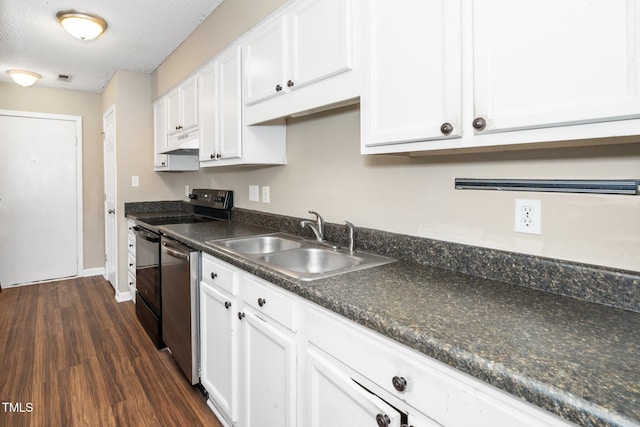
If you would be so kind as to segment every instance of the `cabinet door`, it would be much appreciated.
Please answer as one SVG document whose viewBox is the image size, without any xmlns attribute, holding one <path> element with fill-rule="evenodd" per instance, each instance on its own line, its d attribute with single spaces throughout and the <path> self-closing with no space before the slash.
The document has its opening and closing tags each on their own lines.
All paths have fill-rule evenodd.
<svg viewBox="0 0 640 427">
<path fill-rule="evenodd" d="M 307 390 L 309 406 L 305 416 L 311 417 L 304 424 L 310 427 L 322 427 L 326 426 L 339 427 L 361 427 L 376 426 L 376 416 L 387 416 L 391 422 L 387 425 L 399 427 L 401 422 L 400 414 L 387 404 L 355 383 L 349 376 L 317 351 L 310 349 L 307 354 L 307 385 L 311 390 Z"/>
<path fill-rule="evenodd" d="M 216 74 L 215 63 L 211 63 L 200 72 L 198 78 L 199 102 L 200 124 L 200 134 L 199 161 L 208 161 L 216 159 L 217 148 L 216 145 L 216 130 L 218 126 L 216 115 Z"/>
<path fill-rule="evenodd" d="M 180 92 L 178 88 L 177 88 L 165 96 L 166 110 L 166 134 L 171 135 L 180 132 L 181 121 L 180 112 Z"/>
<path fill-rule="evenodd" d="M 286 57 L 285 43 L 287 34 L 283 18 L 278 18 L 254 34 L 244 45 L 243 50 L 245 81 L 245 104 L 250 105 L 285 93 L 285 86 L 284 74 Z"/>
<path fill-rule="evenodd" d="M 475 132 L 486 132 L 533 128 L 640 117 L 640 41 L 639 37 L 640 7 L 636 0 L 584 0 L 517 2 L 506 0 L 478 0 L 473 3 L 474 67 L 474 117 L 485 119 L 486 127 Z"/>
<path fill-rule="evenodd" d="M 154 131 L 154 168 L 160 168 L 168 166 L 168 156 L 164 154 L 158 154 L 159 151 L 167 147 L 166 113 L 166 106 L 164 98 L 161 98 L 154 102 L 153 107 Z"/>
<path fill-rule="evenodd" d="M 291 66 L 287 80 L 287 85 L 291 91 L 315 82 L 352 69 L 352 53 L 353 33 L 352 4 L 351 0 L 309 0 L 302 4 L 291 13 Z"/>
<path fill-rule="evenodd" d="M 241 100 L 241 51 L 240 47 L 236 47 L 222 54 L 216 61 L 216 68 L 218 83 L 218 94 L 216 97 L 217 106 L 216 111 L 216 123 L 220 126 L 216 135 L 218 150 L 221 158 L 226 159 L 242 157 Z"/>
<path fill-rule="evenodd" d="M 367 33 L 368 44 L 365 88 L 361 102 L 363 153 L 367 154 L 367 147 L 458 136 L 462 135 L 461 122 L 462 107 L 461 92 L 461 13 L 459 0 L 403 0 L 391 2 L 383 0 L 370 1 L 369 26 Z"/>
<path fill-rule="evenodd" d="M 243 319 L 244 347 L 243 353 L 245 382 L 244 393 L 244 425 L 248 427 L 275 426 L 284 427 L 294 427 L 296 418 L 296 348 L 294 338 L 259 317 L 250 310 L 245 310 L 246 317 Z"/>
<path fill-rule="evenodd" d="M 198 126 L 198 101 L 197 78 L 193 77 L 185 81 L 180 87 L 181 105 L 181 122 L 180 124 L 182 127 L 181 131 L 188 131 Z"/>
<path fill-rule="evenodd" d="M 200 290 L 200 323 L 201 345 L 201 383 L 209 393 L 209 397 L 220 411 L 227 415 L 234 423 L 237 419 L 238 364 L 237 323 L 236 311 L 232 305 L 236 303 L 225 293 L 203 281 Z"/>
</svg>

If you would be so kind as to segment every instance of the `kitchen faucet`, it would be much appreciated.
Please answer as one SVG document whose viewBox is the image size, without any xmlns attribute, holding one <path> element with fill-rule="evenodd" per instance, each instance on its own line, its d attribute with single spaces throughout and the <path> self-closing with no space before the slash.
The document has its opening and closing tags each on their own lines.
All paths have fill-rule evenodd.
<svg viewBox="0 0 640 427">
<path fill-rule="evenodd" d="M 316 216 L 316 222 L 308 220 L 302 220 L 300 223 L 301 227 L 309 226 L 315 234 L 317 241 L 322 242 L 324 241 L 324 221 L 322 217 L 318 213 L 314 211 L 309 211 L 307 212 Z"/>
</svg>

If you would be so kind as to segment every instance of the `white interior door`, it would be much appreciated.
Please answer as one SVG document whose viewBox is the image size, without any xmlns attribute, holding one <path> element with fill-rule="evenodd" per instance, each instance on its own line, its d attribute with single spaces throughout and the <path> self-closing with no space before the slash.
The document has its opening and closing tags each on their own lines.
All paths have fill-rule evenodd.
<svg viewBox="0 0 640 427">
<path fill-rule="evenodd" d="M 116 224 L 117 220 L 116 211 L 116 159 L 115 106 L 111 106 L 104 114 L 103 119 L 104 145 L 104 172 L 105 196 L 105 277 L 117 291 L 117 277 Z"/>
<path fill-rule="evenodd" d="M 76 276 L 81 268 L 82 239 L 81 232 L 81 188 L 81 159 L 81 140 L 81 118 L 15 113 L 0 111 L 0 280 L 3 286 Z"/>
</svg>

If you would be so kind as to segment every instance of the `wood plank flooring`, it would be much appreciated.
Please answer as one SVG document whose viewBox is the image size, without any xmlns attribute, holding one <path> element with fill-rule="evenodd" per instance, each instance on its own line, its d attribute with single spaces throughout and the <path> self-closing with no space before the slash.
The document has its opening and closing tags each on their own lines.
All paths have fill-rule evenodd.
<svg viewBox="0 0 640 427">
<path fill-rule="evenodd" d="M 111 285 L 100 276 L 5 288 L 0 295 L 0 426 L 136 426 L 203 426 L 222 427 L 207 405 L 200 391 L 189 384 L 168 352 L 156 349 L 136 320 L 134 303 L 116 303 Z"/>
</svg>

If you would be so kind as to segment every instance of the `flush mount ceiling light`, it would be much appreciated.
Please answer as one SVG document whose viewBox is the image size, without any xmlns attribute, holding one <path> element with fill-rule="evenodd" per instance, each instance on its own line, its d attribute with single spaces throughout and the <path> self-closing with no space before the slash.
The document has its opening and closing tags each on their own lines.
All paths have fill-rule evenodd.
<svg viewBox="0 0 640 427">
<path fill-rule="evenodd" d="M 104 32 L 108 26 L 106 21 L 101 17 L 86 12 L 71 10 L 61 11 L 56 14 L 57 19 L 69 34 L 81 40 L 90 40 L 94 39 Z"/>
<path fill-rule="evenodd" d="M 12 78 L 16 83 L 24 87 L 29 87 L 36 83 L 36 81 L 40 79 L 40 75 L 36 73 L 24 70 L 17 70 L 8 70 L 7 72 Z"/>
</svg>

